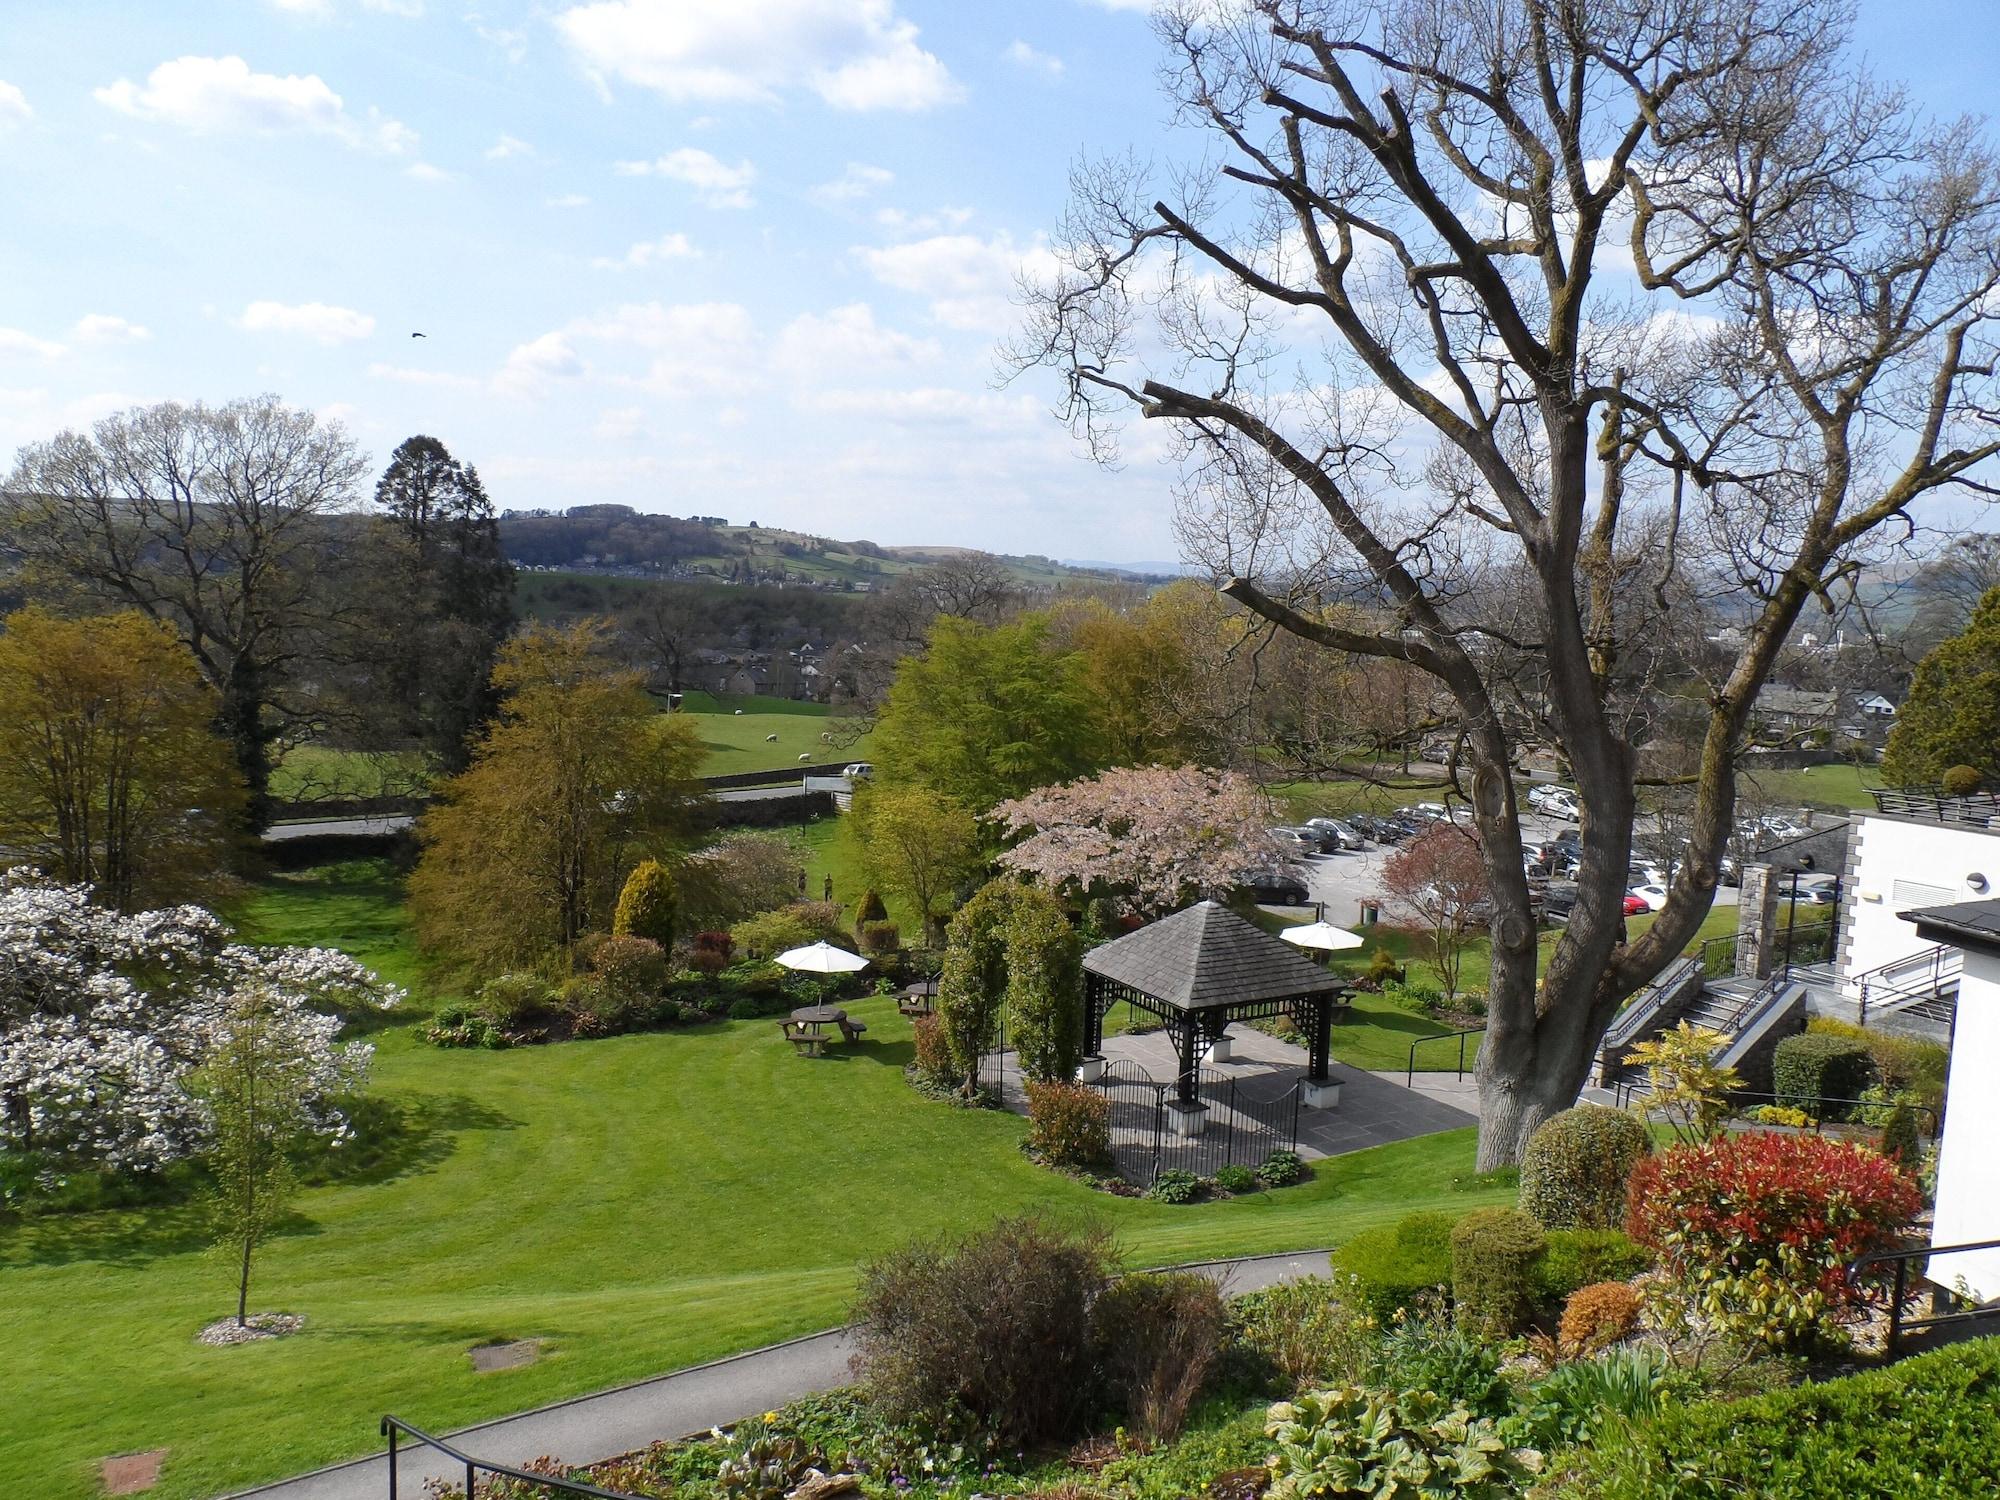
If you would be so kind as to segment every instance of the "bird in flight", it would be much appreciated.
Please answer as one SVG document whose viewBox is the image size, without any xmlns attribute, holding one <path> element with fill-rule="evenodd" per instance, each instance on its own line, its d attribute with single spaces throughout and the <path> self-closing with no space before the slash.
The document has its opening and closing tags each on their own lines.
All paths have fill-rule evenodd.
<svg viewBox="0 0 2000 1500">
<path fill-rule="evenodd" d="M 410 338 L 417 339 L 427 338 L 426 334 L 422 332 L 411 332 Z"/>
</svg>

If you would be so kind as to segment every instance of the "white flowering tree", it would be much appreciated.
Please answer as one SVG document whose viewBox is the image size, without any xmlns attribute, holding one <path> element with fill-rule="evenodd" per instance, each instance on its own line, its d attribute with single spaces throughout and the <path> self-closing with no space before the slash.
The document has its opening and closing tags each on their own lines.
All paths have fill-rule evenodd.
<svg viewBox="0 0 2000 1500">
<path fill-rule="evenodd" d="M 92 903 L 89 890 L 18 872 L 0 876 L 0 1153 L 20 1154 L 51 1175 L 80 1170 L 153 1171 L 205 1148 L 212 1119 L 190 1080 L 229 1041 L 244 992 L 261 996 L 260 1023 L 276 1030 L 296 1052 L 305 1116 L 316 1133 L 337 1135 L 347 1127 L 338 1102 L 363 1082 L 372 1047 L 338 1041 L 339 1011 L 394 1005 L 402 994 L 347 957 L 327 949 L 257 948 L 235 943 L 229 926 L 203 908 L 189 906 L 127 915 Z"/>
<path fill-rule="evenodd" d="M 1276 861 L 1280 854 L 1265 828 L 1269 813 L 1266 796 L 1253 782 L 1238 773 L 1197 767 L 1118 768 L 1065 784 L 1041 788 L 998 805 L 992 815 L 1007 836 L 1020 840 L 998 858 L 1003 867 L 1029 875 L 1052 890 L 1087 899 L 1109 896 L 1145 916 L 1173 910 L 1196 897 L 1235 886 L 1247 868 Z"/>
</svg>

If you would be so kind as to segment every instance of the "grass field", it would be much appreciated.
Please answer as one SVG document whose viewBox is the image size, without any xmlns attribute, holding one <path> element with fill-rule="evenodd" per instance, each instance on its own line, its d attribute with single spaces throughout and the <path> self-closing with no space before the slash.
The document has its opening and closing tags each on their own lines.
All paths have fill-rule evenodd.
<svg viewBox="0 0 2000 1500">
<path fill-rule="evenodd" d="M 1134 1265 L 1328 1244 L 1417 1208 L 1500 1202 L 1508 1190 L 1471 1181 L 1472 1133 L 1460 1132 L 1339 1159 L 1295 1190 L 1187 1208 L 1108 1198 L 1036 1168 L 1017 1151 L 1023 1121 L 926 1103 L 902 1082 L 909 1032 L 888 1002 L 862 1002 L 873 1039 L 856 1053 L 809 1064 L 791 1055 L 768 1020 L 500 1053 L 432 1051 L 401 1024 L 382 1031 L 371 1096 L 403 1126 L 358 1151 L 349 1181 L 304 1191 L 292 1221 L 260 1258 L 252 1306 L 306 1314 L 307 1331 L 283 1342 L 219 1350 L 196 1345 L 194 1331 L 230 1307 L 230 1268 L 204 1251 L 193 1213 L 173 1207 L 0 1224 L 0 1304 L 6 1308 L 8 1356 L 0 1371 L 0 1472 L 32 1477 L 37 1500 L 80 1500 L 95 1493 L 94 1463 L 105 1455 L 168 1446 L 159 1497 L 186 1500 L 297 1471 L 371 1449 L 376 1417 L 390 1410 L 436 1431 L 830 1325 L 843 1317 L 857 1262 L 909 1237 L 1032 1207 L 1112 1224 Z M 269 884 L 246 905 L 245 928 L 260 938 L 346 947 L 421 992 L 424 974 L 380 867 L 351 866 Z M 544 1361 L 519 1371 L 475 1376 L 465 1351 L 487 1339 L 544 1338 Z"/>
<path fill-rule="evenodd" d="M 1745 772 L 1739 776 L 1739 796 L 1765 802 L 1851 811 L 1872 811 L 1875 803 L 1869 791 L 1882 785 L 1879 767 L 1835 764 L 1802 769 Z"/>
<path fill-rule="evenodd" d="M 830 714 L 824 705 L 767 697 L 720 698 L 706 693 L 688 693 L 681 712 L 697 719 L 707 753 L 702 772 L 710 775 L 779 769 L 801 764 L 799 755 L 808 755 L 814 764 L 839 765 L 867 758 L 867 736 L 850 745 L 837 745 L 824 738 Z"/>
<path fill-rule="evenodd" d="M 280 800 L 340 800 L 411 794 L 421 789 L 426 779 L 421 755 L 397 752 L 373 753 L 306 744 L 290 749 L 273 769 L 271 794 Z"/>
</svg>

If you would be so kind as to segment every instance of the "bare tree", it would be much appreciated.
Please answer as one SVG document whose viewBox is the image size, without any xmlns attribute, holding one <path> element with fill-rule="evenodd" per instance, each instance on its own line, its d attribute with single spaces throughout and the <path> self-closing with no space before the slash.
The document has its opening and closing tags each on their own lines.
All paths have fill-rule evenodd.
<svg viewBox="0 0 2000 1500">
<path fill-rule="evenodd" d="M 167 624 L 190 648 L 204 677 L 220 696 L 219 728 L 230 740 L 250 796 L 250 817 L 259 826 L 267 820 L 274 745 L 324 721 L 325 706 L 311 672 L 300 669 L 319 632 L 347 605 L 329 582 L 344 566 L 345 549 L 328 518 L 354 504 L 365 461 L 341 427 L 264 395 L 215 407 L 169 402 L 104 418 L 89 435 L 68 431 L 22 450 L 9 484 L 9 506 L 0 520 L 35 574 L 111 604 L 134 607 Z"/>
<path fill-rule="evenodd" d="M 1179 116 L 1209 134 L 1213 152 L 1156 196 L 1133 161 L 1080 166 L 1053 276 L 1028 287 L 1029 323 L 1011 355 L 1064 373 L 1071 424 L 1109 457 L 1122 409 L 1170 424 L 1184 457 L 1183 538 L 1240 603 L 1325 648 L 1410 662 L 1448 691 L 1492 901 L 1491 1027 L 1479 1061 L 1482 1168 L 1513 1160 L 1536 1125 L 1574 1100 L 1591 1051 L 1621 1004 L 1690 942 L 1712 902 L 1752 700 L 1803 609 L 1847 590 L 1876 535 L 1939 491 L 1984 491 L 1974 471 L 1994 453 L 1995 163 L 1971 125 L 1928 126 L 1848 63 L 1842 0 L 1189 0 L 1157 17 Z M 1628 944 L 1620 915 L 1636 798 L 1632 709 L 1648 678 L 1627 668 L 1676 608 L 1677 594 L 1739 600 L 1740 638 L 1710 681 L 1684 862 L 1657 922 Z M 1554 745 L 1572 769 L 1583 804 L 1578 902 L 1541 973 L 1510 768 L 1522 723 Z M 1361 624 L 1328 611 L 1333 600 L 1372 607 Z"/>
<path fill-rule="evenodd" d="M 693 590 L 668 582 L 648 586 L 635 607 L 620 614 L 618 621 L 638 663 L 647 674 L 649 685 L 668 692 L 684 691 L 688 664 L 701 638 L 714 626 L 707 620 Z"/>
</svg>

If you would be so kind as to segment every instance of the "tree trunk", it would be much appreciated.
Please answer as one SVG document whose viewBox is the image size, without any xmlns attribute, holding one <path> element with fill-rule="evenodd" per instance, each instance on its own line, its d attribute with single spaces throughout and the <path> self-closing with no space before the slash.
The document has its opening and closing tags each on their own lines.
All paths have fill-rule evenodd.
<svg viewBox="0 0 2000 1500">
<path fill-rule="evenodd" d="M 252 833 L 261 833 L 272 821 L 270 740 L 263 723 L 259 670 L 248 661 L 240 660 L 233 667 L 223 689 L 217 723 L 220 733 L 230 741 L 239 773 L 247 790 L 246 821 Z"/>
<path fill-rule="evenodd" d="M 1516 1163 L 1528 1138 L 1547 1118 L 1572 1106 L 1587 1069 L 1565 1065 L 1551 1058 L 1547 1067 L 1523 1073 L 1491 1066 L 1483 1048 L 1476 1073 L 1479 1097 L 1480 1129 L 1476 1171 L 1485 1172 Z"/>
<path fill-rule="evenodd" d="M 237 1323 L 239 1327 L 247 1326 L 247 1297 L 251 1273 L 253 1242 L 253 1237 L 246 1232 L 243 1239 L 240 1267 L 239 1294 L 237 1313 Z"/>
</svg>

